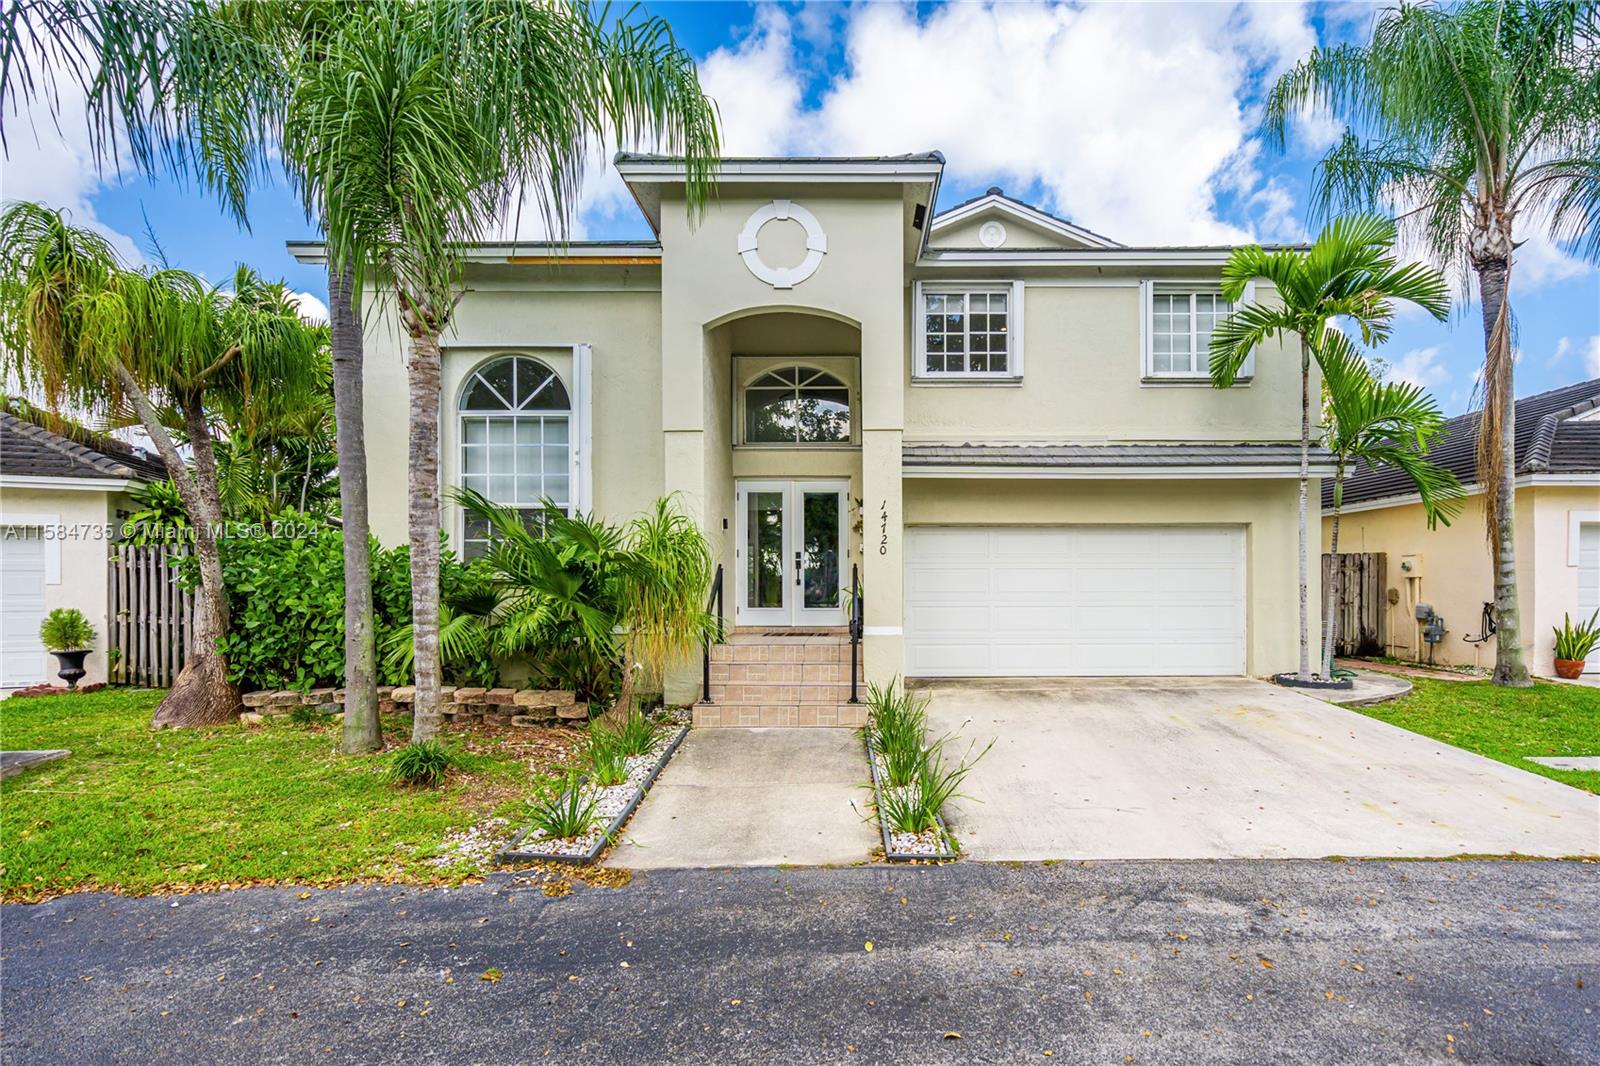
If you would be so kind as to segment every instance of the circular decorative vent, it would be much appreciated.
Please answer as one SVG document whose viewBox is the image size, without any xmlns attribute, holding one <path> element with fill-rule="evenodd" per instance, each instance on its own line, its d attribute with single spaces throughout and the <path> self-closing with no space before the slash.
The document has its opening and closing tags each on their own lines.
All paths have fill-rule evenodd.
<svg viewBox="0 0 1600 1066">
<path fill-rule="evenodd" d="M 747 267 L 754 276 L 776 289 L 789 289 L 809 278 L 818 268 L 827 250 L 827 238 L 814 214 L 802 206 L 787 200 L 775 200 L 753 212 L 738 237 L 738 251 Z M 761 259 L 758 244 L 759 231 L 767 222 L 792 219 L 801 225 L 806 235 L 806 255 L 798 265 L 791 267 L 773 267 Z"/>
<path fill-rule="evenodd" d="M 980 242 L 987 248 L 997 248 L 1004 244 L 1007 234 L 1005 226 L 997 221 L 989 221 L 982 225 L 978 234 Z"/>
</svg>

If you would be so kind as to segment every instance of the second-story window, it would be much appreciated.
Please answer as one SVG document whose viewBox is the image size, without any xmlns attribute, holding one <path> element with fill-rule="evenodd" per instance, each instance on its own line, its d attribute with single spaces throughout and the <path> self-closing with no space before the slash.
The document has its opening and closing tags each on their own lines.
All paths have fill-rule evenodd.
<svg viewBox="0 0 1600 1066">
<path fill-rule="evenodd" d="M 919 284 L 916 289 L 915 350 L 914 377 L 922 379 L 1015 378 L 1021 375 L 1020 328 L 1020 284 L 976 285 Z"/>
<path fill-rule="evenodd" d="M 1211 369 L 1211 335 L 1235 309 L 1217 290 L 1156 285 L 1150 293 L 1149 347 L 1146 356 L 1146 378 L 1209 378 Z"/>
</svg>

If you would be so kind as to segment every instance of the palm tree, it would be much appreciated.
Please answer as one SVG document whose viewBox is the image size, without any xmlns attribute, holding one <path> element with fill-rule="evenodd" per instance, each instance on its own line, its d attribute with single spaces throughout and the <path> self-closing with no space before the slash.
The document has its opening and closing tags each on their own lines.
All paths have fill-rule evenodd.
<svg viewBox="0 0 1600 1066">
<path fill-rule="evenodd" d="M 1266 131 L 1281 146 L 1293 117 L 1306 108 L 1326 108 L 1348 120 L 1349 128 L 1316 168 L 1317 201 L 1322 212 L 1392 206 L 1441 262 L 1470 269 L 1477 279 L 1485 341 L 1483 414 L 1478 425 L 1477 478 L 1486 498 L 1487 535 L 1493 555 L 1498 623 L 1494 681 L 1506 685 L 1530 685 L 1522 651 L 1514 545 L 1514 428 L 1510 290 L 1514 255 L 1529 215 L 1546 217 L 1549 233 L 1592 261 L 1600 260 L 1600 114 L 1600 43 L 1593 0 L 1470 0 L 1447 6 L 1405 3 L 1380 15 L 1368 44 L 1315 50 L 1282 77 L 1268 95 Z"/>
<path fill-rule="evenodd" d="M 1325 445 L 1334 458 L 1335 472 L 1329 554 L 1337 559 L 1344 479 L 1351 467 L 1389 467 L 1403 471 L 1417 489 L 1429 528 L 1449 523 L 1459 511 L 1465 490 L 1454 474 L 1425 458 L 1431 445 L 1447 433 L 1446 421 L 1434 400 L 1419 386 L 1403 382 L 1384 382 L 1373 374 L 1363 354 L 1340 333 L 1328 332 L 1322 357 Z M 1324 674 L 1332 678 L 1342 588 L 1331 582 L 1324 629 Z"/>
<path fill-rule="evenodd" d="M 318 43 L 318 63 L 294 85 L 284 124 L 284 151 L 305 183 L 307 201 L 322 204 L 330 263 L 347 264 L 356 293 L 371 282 L 388 290 L 407 338 L 410 409 L 408 480 L 415 669 L 414 740 L 428 740 L 440 726 L 438 417 L 441 370 L 440 339 L 460 298 L 465 246 L 481 233 L 485 220 L 504 216 L 532 188 L 540 212 L 558 228 L 567 223 L 590 143 L 609 134 L 625 140 L 643 137 L 685 153 L 691 207 L 703 198 L 718 145 L 714 108 L 698 87 L 693 61 L 659 20 L 628 17 L 602 25 L 587 7 L 465 0 L 453 3 L 383 3 L 343 9 L 337 27 Z"/>
<path fill-rule="evenodd" d="M 1312 680 L 1309 645 L 1307 521 L 1311 435 L 1310 370 L 1312 359 L 1323 365 L 1335 319 L 1347 319 L 1358 327 L 1366 344 L 1378 343 L 1389 335 L 1395 300 L 1411 301 L 1441 320 L 1449 313 L 1446 282 L 1438 270 L 1415 263 L 1400 265 L 1392 252 L 1397 232 L 1392 221 L 1377 215 L 1351 215 L 1332 220 L 1305 251 L 1289 248 L 1268 251 L 1256 245 L 1235 248 L 1222 269 L 1222 294 L 1237 305 L 1251 281 L 1266 280 L 1276 289 L 1278 301 L 1246 303 L 1221 323 L 1211 338 L 1210 373 L 1214 387 L 1231 387 L 1249 356 L 1266 340 L 1294 335 L 1298 338 L 1301 376 L 1301 419 L 1298 528 L 1299 680 Z"/>
<path fill-rule="evenodd" d="M 189 661 L 153 715 L 155 727 L 200 725 L 230 720 L 241 706 L 217 643 L 228 629 L 228 611 L 217 539 L 224 519 L 207 405 L 221 394 L 240 409 L 270 394 L 287 403 L 308 396 L 323 331 L 302 322 L 284 286 L 266 283 L 243 267 L 234 278 L 232 292 L 207 286 L 196 276 L 175 269 L 132 270 L 120 263 L 102 236 L 69 224 L 62 214 L 27 202 L 11 205 L 0 217 L 0 344 L 13 374 L 42 392 L 53 408 L 66 401 L 93 411 L 119 402 L 131 405 L 162 459 L 189 516 L 201 584 Z M 171 407 L 181 414 L 193 461 L 186 464 L 158 409 Z"/>
</svg>

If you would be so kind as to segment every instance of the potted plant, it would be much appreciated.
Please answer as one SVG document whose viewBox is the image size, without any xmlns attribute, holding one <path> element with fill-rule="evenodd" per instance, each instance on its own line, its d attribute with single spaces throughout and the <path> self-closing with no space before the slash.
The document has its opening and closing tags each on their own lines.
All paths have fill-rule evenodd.
<svg viewBox="0 0 1600 1066">
<path fill-rule="evenodd" d="M 79 679 L 85 676 L 84 661 L 93 648 L 97 632 L 82 612 L 74 608 L 57 608 L 48 613 L 40 628 L 40 638 L 45 647 L 55 655 L 61 668 L 57 676 L 67 681 L 69 689 L 75 689 Z"/>
<path fill-rule="evenodd" d="M 1558 677 L 1566 679 L 1579 679 L 1584 671 L 1586 658 L 1600 640 L 1600 609 L 1586 622 L 1573 626 L 1569 615 L 1564 614 L 1564 626 L 1555 629 L 1555 670 Z"/>
</svg>

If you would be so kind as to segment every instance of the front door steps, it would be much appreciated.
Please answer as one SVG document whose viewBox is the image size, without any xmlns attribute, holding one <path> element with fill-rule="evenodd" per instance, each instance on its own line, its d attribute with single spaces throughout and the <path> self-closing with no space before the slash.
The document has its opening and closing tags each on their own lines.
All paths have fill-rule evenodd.
<svg viewBox="0 0 1600 1066">
<path fill-rule="evenodd" d="M 739 726 L 857 728 L 865 723 L 866 703 L 850 704 L 850 641 L 846 629 L 783 629 L 758 627 L 733 629 L 726 643 L 711 646 L 710 702 L 701 702 L 693 707 L 693 724 L 698 727 Z M 864 681 L 858 690 L 864 702 Z"/>
</svg>

